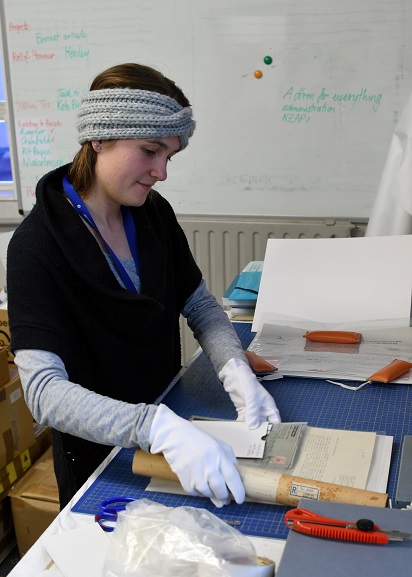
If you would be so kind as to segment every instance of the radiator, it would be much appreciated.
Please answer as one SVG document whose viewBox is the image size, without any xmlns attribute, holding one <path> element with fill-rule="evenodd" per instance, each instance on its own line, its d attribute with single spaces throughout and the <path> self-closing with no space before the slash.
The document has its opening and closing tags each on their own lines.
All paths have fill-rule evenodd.
<svg viewBox="0 0 412 577">
<path fill-rule="evenodd" d="M 221 304 L 222 295 L 234 277 L 252 260 L 264 260 L 267 240 L 271 238 L 343 238 L 353 236 L 363 236 L 366 225 L 354 224 L 348 220 L 320 219 L 300 220 L 256 218 L 252 220 L 245 217 L 233 218 L 226 217 L 188 216 L 182 216 L 177 217 L 187 237 L 189 245 L 196 261 L 200 268 L 209 290 Z M 181 318 L 182 363 L 186 363 L 197 349 L 198 345 L 187 326 L 185 319 Z"/>
</svg>

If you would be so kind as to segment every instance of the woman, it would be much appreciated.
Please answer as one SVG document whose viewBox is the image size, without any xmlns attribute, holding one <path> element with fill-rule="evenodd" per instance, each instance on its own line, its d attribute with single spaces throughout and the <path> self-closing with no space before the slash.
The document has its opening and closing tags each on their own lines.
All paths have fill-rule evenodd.
<svg viewBox="0 0 412 577">
<path fill-rule="evenodd" d="M 167 165 L 173 156 L 186 147 L 195 127 L 189 101 L 173 82 L 147 66 L 127 64 L 110 68 L 96 77 L 80 106 L 77 125 L 81 147 L 71 164 L 48 173 L 38 182 L 35 207 L 13 235 L 8 252 L 8 303 L 12 347 L 28 405 L 36 422 L 52 426 L 55 469 L 62 508 L 107 455 L 113 446 L 138 447 L 153 453 L 162 452 L 188 493 L 210 497 L 217 507 L 230 502 L 230 492 L 239 504 L 246 497 L 231 448 L 202 432 L 162 404 L 152 404 L 180 369 L 179 315 L 183 313 L 237 409 L 239 418 L 255 429 L 262 420 L 280 421 L 275 402 L 250 371 L 239 341 L 225 313 L 207 289 L 171 206 L 152 186 L 167 178 Z"/>
</svg>

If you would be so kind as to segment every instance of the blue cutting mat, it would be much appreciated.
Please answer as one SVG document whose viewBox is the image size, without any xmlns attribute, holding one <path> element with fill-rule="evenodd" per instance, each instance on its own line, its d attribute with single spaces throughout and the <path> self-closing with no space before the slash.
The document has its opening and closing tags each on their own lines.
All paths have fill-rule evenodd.
<svg viewBox="0 0 412 577">
<path fill-rule="evenodd" d="M 404 435 L 412 433 L 412 388 L 407 385 L 383 385 L 375 384 L 356 391 L 346 390 L 320 379 L 295 378 L 286 377 L 278 380 L 265 382 L 265 386 L 274 397 L 285 422 L 304 421 L 315 427 L 319 427 L 380 432 L 394 437 L 394 447 L 388 487 L 389 498 L 394 499 L 399 469 L 401 446 Z M 132 474 L 132 464 L 134 449 L 122 449 L 75 505 L 72 510 L 76 512 L 95 515 L 98 511 L 100 502 L 105 498 L 122 495 L 137 498 L 148 498 L 169 506 L 180 506 L 185 505 L 205 508 L 224 520 L 234 520 L 242 522 L 238 528 L 245 534 L 266 537 L 286 538 L 289 531 L 283 521 L 283 517 L 288 508 L 284 506 L 249 503 L 241 505 L 232 504 L 221 509 L 215 508 L 209 499 L 149 492 L 144 491 L 150 479 Z M 216 377 L 207 358 L 202 353 L 187 369 L 162 401 L 184 418 L 194 415 L 236 419 L 236 410 Z M 244 347 L 248 346 L 254 335 L 250 330 L 250 323 L 233 323 Z"/>
</svg>

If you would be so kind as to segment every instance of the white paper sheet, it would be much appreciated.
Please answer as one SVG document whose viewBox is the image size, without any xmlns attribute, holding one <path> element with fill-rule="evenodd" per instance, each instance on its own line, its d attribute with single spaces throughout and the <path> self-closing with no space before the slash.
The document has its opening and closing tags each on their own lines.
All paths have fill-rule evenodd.
<svg viewBox="0 0 412 577">
<path fill-rule="evenodd" d="M 204 431 L 224 441 L 231 446 L 237 458 L 262 458 L 264 453 L 265 443 L 264 437 L 267 433 L 268 423 L 262 423 L 256 430 L 250 430 L 247 426 L 245 422 L 239 421 L 199 420 L 192 420 L 193 424 Z"/>
<path fill-rule="evenodd" d="M 97 523 L 83 527 L 53 535 L 44 533 L 41 539 L 47 551 L 64 577 L 101 577 L 104 562 L 109 543 L 108 534 L 103 531 Z"/>
<path fill-rule="evenodd" d="M 364 381 L 371 375 L 391 362 L 396 358 L 412 362 L 412 327 L 400 327 L 391 329 L 367 330 L 361 333 L 361 343 L 348 345 L 311 342 L 304 338 L 305 329 L 301 328 L 268 324 L 264 324 L 262 330 L 255 336 L 249 348 L 276 366 L 282 374 L 292 376 L 300 376 L 330 379 L 342 379 Z M 391 382 L 396 383 L 412 384 L 412 370 Z"/>
<path fill-rule="evenodd" d="M 366 487 L 367 490 L 385 493 L 387 489 L 393 444 L 393 437 L 377 434 L 375 444 L 373 456 Z"/>
<path fill-rule="evenodd" d="M 365 490 L 368 478 L 375 446 L 376 434 L 368 432 L 328 429 L 323 428 L 307 427 L 304 432 L 296 461 L 292 470 L 288 474 L 296 476 Z"/>
<path fill-rule="evenodd" d="M 412 267 L 409 263 L 412 252 L 412 235 L 383 237 L 330 239 L 268 239 L 258 298 L 252 328 L 254 332 L 260 331 L 265 322 L 286 324 L 282 321 L 305 319 L 308 330 L 313 328 L 309 322 L 320 323 L 376 322 L 389 319 L 393 322 L 393 326 L 409 326 L 411 305 L 412 279 Z"/>
</svg>

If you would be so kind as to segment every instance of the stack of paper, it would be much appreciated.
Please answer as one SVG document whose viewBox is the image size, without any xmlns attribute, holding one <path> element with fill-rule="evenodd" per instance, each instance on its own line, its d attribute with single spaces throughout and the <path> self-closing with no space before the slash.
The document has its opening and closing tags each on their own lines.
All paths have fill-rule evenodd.
<svg viewBox="0 0 412 577">
<path fill-rule="evenodd" d="M 291 475 L 361 489 L 386 493 L 393 441 L 393 437 L 378 434 L 374 432 L 339 430 L 309 427 L 302 423 L 283 423 L 275 425 L 267 436 L 267 423 L 252 431 L 248 429 L 245 423 L 240 421 L 194 420 L 195 424 L 207 432 L 231 445 L 240 465 L 275 471 L 281 474 Z M 149 491 L 185 494 L 179 483 L 153 478 L 145 490 Z"/>
<path fill-rule="evenodd" d="M 260 288 L 252 328 L 258 334 L 251 349 L 279 368 L 286 375 L 363 380 L 396 359 L 412 361 L 412 329 L 410 325 L 412 281 L 412 267 L 409 262 L 412 251 L 412 235 L 400 236 L 333 239 L 268 239 Z M 362 336 L 360 345 L 335 345 L 309 342 L 303 336 L 307 330 L 323 330 L 358 331 Z M 401 382 L 412 382 L 412 374 L 407 374 Z"/>
<path fill-rule="evenodd" d="M 302 423 L 282 423 L 274 426 L 268 435 L 262 459 L 238 459 L 240 464 L 290 475 L 351 487 L 386 493 L 393 442 L 393 437 L 372 432 L 340 430 L 325 428 L 310 427 Z"/>
<path fill-rule="evenodd" d="M 230 309 L 230 314 L 231 318 L 246 317 L 251 320 L 253 316 L 256 305 L 261 279 L 263 267 L 263 261 L 251 261 L 240 274 L 235 277 L 228 288 L 225 292 L 222 298 L 223 306 Z"/>
</svg>

